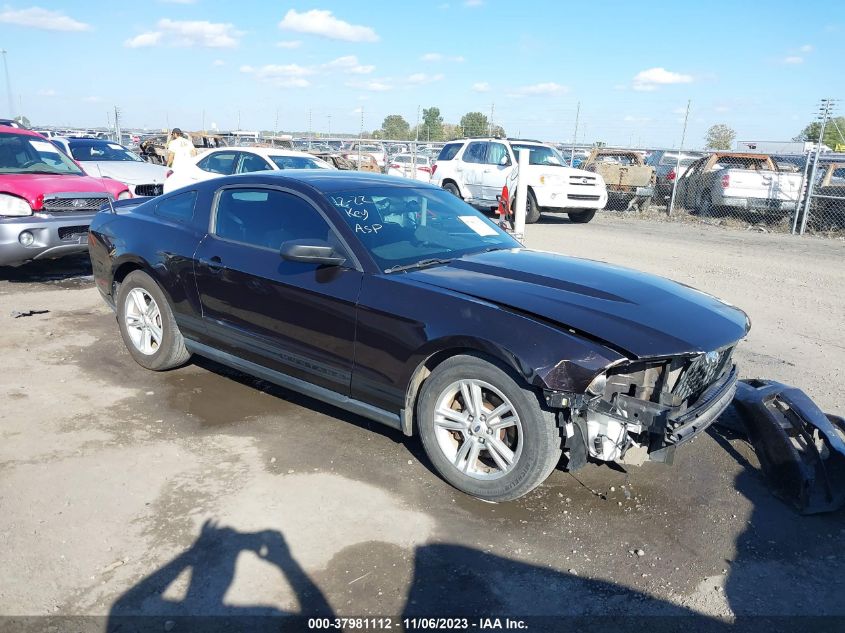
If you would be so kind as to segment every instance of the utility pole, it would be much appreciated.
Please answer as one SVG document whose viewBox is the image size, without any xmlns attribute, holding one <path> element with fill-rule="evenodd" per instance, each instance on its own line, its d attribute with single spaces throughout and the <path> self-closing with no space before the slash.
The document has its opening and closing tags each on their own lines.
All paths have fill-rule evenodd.
<svg viewBox="0 0 845 633">
<path fill-rule="evenodd" d="M 575 125 L 573 137 L 571 154 L 570 161 L 570 167 L 574 161 L 574 156 L 577 140 L 578 128 L 579 124 L 580 108 L 580 100 L 577 104 L 576 110 Z"/>
<path fill-rule="evenodd" d="M 678 180 L 680 176 L 681 155 L 685 141 L 685 137 L 690 109 L 691 104 L 691 100 L 688 100 L 680 144 L 678 151 L 678 156 L 675 171 L 676 176 L 674 181 L 669 203 L 667 210 L 667 215 L 671 215 L 673 210 Z"/>
<path fill-rule="evenodd" d="M 417 111 L 415 129 L 415 139 L 414 146 L 412 154 L 412 172 L 414 179 L 416 176 L 416 161 L 418 148 L 419 138 L 420 107 L 418 104 Z"/>
<path fill-rule="evenodd" d="M 804 206 L 800 234 L 803 235 L 805 231 L 807 223 L 812 193 L 815 181 L 817 165 L 819 156 L 823 144 L 825 129 L 833 109 L 838 100 L 831 98 L 823 98 L 820 103 L 818 117 L 821 121 L 821 125 L 818 140 L 808 183 L 807 188 L 807 193 Z"/>
<path fill-rule="evenodd" d="M 278 107 L 275 112 L 274 129 L 274 138 L 278 136 L 278 124 L 279 112 Z"/>
<path fill-rule="evenodd" d="M 494 117 L 495 103 L 491 103 L 489 126 L 488 136 L 491 137 L 493 136 L 494 123 L 493 122 Z"/>
<path fill-rule="evenodd" d="M 239 109 L 237 112 L 237 131 L 240 131 L 241 127 L 241 113 Z"/>
<path fill-rule="evenodd" d="M 14 112 L 13 97 L 7 61 L 7 50 L 3 49 L 0 52 L 2 55 L 5 74 L 5 79 L 8 103 L 9 115 L 10 118 L 14 118 Z"/>
<path fill-rule="evenodd" d="M 120 120 L 120 109 L 118 106 L 114 106 L 114 114 L 115 128 L 116 142 L 120 143 L 122 138 Z"/>
</svg>

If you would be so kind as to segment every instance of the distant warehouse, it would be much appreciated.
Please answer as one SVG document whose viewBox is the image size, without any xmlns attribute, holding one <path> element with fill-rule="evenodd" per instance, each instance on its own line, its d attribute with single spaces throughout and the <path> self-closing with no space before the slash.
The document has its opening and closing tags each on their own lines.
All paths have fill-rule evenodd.
<svg viewBox="0 0 845 633">
<path fill-rule="evenodd" d="M 743 140 L 735 143 L 735 150 L 745 152 L 754 152 L 768 154 L 803 154 L 815 150 L 815 143 L 811 142 L 791 141 L 765 141 Z M 822 152 L 832 151 L 831 149 L 822 144 Z"/>
</svg>

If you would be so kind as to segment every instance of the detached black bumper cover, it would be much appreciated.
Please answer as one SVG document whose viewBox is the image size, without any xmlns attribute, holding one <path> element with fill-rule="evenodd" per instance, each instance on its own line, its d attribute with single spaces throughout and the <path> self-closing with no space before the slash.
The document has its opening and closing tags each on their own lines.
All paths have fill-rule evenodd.
<svg viewBox="0 0 845 633">
<path fill-rule="evenodd" d="M 734 403 L 761 464 L 762 471 L 770 483 L 775 495 L 796 508 L 803 515 L 837 510 L 845 505 L 845 421 L 841 417 L 825 414 L 802 390 L 769 380 L 739 381 Z"/>
</svg>

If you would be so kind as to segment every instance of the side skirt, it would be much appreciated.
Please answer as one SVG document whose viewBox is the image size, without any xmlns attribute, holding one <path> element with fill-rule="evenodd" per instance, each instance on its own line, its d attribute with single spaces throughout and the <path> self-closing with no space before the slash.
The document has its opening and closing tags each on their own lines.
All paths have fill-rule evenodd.
<svg viewBox="0 0 845 633">
<path fill-rule="evenodd" d="M 333 391 L 287 375 L 186 338 L 185 345 L 189 351 L 216 361 L 224 365 L 321 401 L 367 418 L 398 430 L 403 430 L 401 418 L 401 413 L 393 413 L 338 393 Z"/>
</svg>

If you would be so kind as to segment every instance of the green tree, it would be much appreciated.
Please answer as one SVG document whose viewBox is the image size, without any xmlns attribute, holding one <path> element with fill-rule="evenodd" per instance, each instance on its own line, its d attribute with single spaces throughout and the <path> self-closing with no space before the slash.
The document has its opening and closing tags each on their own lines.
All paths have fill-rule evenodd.
<svg viewBox="0 0 845 633">
<path fill-rule="evenodd" d="M 26 128 L 30 128 L 30 121 L 26 116 L 22 115 L 17 115 L 13 120 L 17 121 L 19 124 Z"/>
<path fill-rule="evenodd" d="M 438 141 L 443 140 L 443 118 L 438 107 L 434 107 L 423 109 L 422 114 L 423 120 L 419 130 L 419 138 L 427 140 Z"/>
<path fill-rule="evenodd" d="M 845 145 L 845 116 L 831 118 L 826 125 L 823 143 L 832 149 L 838 145 Z M 813 142 L 818 142 L 819 136 L 821 129 L 821 122 L 816 121 L 809 124 L 792 140 L 796 141 Z"/>
<path fill-rule="evenodd" d="M 468 112 L 460 119 L 460 127 L 464 136 L 472 137 L 473 136 L 485 136 L 489 134 L 489 125 L 488 118 L 482 112 Z"/>
<path fill-rule="evenodd" d="M 447 123 L 442 124 L 442 140 L 450 141 L 461 137 L 462 133 L 458 125 Z"/>
<path fill-rule="evenodd" d="M 493 125 L 492 130 L 492 135 L 495 137 L 506 138 L 506 133 L 503 127 L 499 125 Z"/>
<path fill-rule="evenodd" d="M 382 137 L 386 139 L 397 140 L 409 140 L 410 136 L 410 124 L 400 115 L 394 114 L 386 116 L 381 127 Z"/>
<path fill-rule="evenodd" d="M 735 130 L 724 124 L 717 124 L 710 127 L 707 131 L 705 138 L 705 148 L 716 150 L 730 150 L 736 137 Z"/>
</svg>

